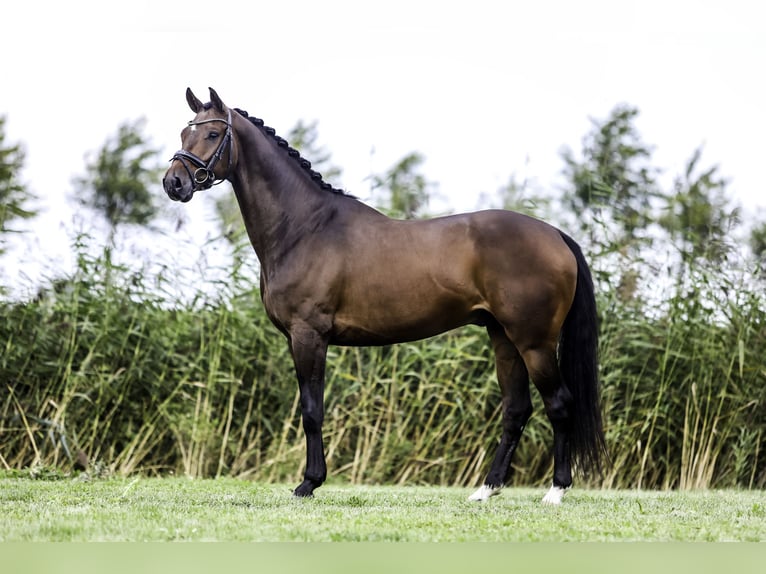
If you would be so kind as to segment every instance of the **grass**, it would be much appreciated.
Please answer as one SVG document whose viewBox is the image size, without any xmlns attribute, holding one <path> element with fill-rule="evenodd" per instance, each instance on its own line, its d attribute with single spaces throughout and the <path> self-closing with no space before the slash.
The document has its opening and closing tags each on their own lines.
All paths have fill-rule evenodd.
<svg viewBox="0 0 766 574">
<path fill-rule="evenodd" d="M 312 500 L 292 498 L 288 485 L 269 485 L 234 479 L 196 480 L 176 478 L 115 478 L 88 481 L 79 479 L 37 480 L 27 477 L 0 478 L 0 542 L 150 541 L 309 542 L 420 542 L 709 541 L 766 541 L 766 500 L 762 491 L 717 491 L 661 492 L 613 490 L 572 490 L 559 508 L 540 504 L 544 489 L 508 489 L 484 504 L 468 503 L 469 489 L 444 487 L 351 486 L 337 483 L 324 486 Z"/>
</svg>

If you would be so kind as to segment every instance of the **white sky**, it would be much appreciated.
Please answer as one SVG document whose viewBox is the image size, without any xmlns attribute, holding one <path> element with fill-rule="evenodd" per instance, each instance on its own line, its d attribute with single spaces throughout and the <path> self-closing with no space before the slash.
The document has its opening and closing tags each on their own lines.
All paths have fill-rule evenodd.
<svg viewBox="0 0 766 574">
<path fill-rule="evenodd" d="M 604 119 L 618 102 L 639 107 L 638 127 L 645 142 L 655 146 L 653 161 L 671 180 L 698 146 L 704 143 L 703 166 L 716 164 L 731 181 L 729 191 L 750 213 L 766 206 L 764 176 L 766 8 L 758 1 L 590 0 L 432 2 L 389 0 L 385 2 L 326 0 L 249 1 L 207 0 L 113 2 L 74 0 L 6 3 L 2 11 L 0 115 L 5 115 L 8 141 L 23 143 L 27 153 L 24 181 L 42 198 L 35 249 L 52 258 L 69 251 L 66 230 L 71 230 L 74 207 L 67 202 L 72 176 L 84 174 L 84 155 L 99 148 L 122 121 L 145 117 L 152 141 L 169 157 L 180 145 L 179 131 L 191 116 L 183 96 L 188 85 L 205 101 L 208 86 L 214 87 L 228 105 L 244 108 L 284 134 L 298 119 L 319 120 L 319 138 L 345 173 L 340 185 L 363 199 L 369 194 L 364 178 L 373 170 L 379 172 L 410 151 L 420 151 L 428 158 L 423 170 L 452 210 L 474 210 L 481 192 L 492 193 L 515 172 L 543 190 L 554 185 L 562 164 L 558 154 L 565 144 L 577 151 L 590 126 L 589 116 Z"/>
</svg>

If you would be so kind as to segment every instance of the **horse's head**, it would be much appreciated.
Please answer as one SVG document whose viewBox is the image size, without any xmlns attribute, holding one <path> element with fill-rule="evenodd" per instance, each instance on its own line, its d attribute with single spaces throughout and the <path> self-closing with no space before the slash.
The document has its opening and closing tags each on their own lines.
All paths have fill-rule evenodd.
<svg viewBox="0 0 766 574">
<path fill-rule="evenodd" d="M 232 139 L 232 121 L 231 110 L 225 106 L 215 90 L 209 88 L 211 101 L 204 105 L 187 87 L 186 98 L 190 108 L 196 115 L 181 132 L 182 148 L 173 155 L 170 166 L 163 179 L 163 185 L 166 192 L 172 200 L 186 202 L 190 200 L 195 192 L 206 189 L 228 178 L 234 163 L 234 153 Z"/>
</svg>

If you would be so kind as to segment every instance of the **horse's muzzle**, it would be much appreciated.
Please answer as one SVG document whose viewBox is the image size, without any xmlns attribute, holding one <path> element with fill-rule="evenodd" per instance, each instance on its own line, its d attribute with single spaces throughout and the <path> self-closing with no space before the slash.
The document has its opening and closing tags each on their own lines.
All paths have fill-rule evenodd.
<svg viewBox="0 0 766 574">
<path fill-rule="evenodd" d="M 191 200 L 193 196 L 193 186 L 184 186 L 184 185 L 180 177 L 169 174 L 168 173 L 163 179 L 163 186 L 167 194 L 171 200 L 178 201 L 185 203 Z"/>
</svg>

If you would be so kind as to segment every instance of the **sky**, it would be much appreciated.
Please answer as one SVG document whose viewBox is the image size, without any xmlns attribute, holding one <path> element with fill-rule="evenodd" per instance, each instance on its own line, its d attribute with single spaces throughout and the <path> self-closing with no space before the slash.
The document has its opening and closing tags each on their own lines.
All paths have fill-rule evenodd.
<svg viewBox="0 0 766 574">
<path fill-rule="evenodd" d="M 653 163 L 670 183 L 698 147 L 703 145 L 702 166 L 716 165 L 729 180 L 729 192 L 750 214 L 766 209 L 763 176 L 766 87 L 762 72 L 766 53 L 765 10 L 757 1 L 658 0 L 422 1 L 351 2 L 339 0 L 274 2 L 210 0 L 112 2 L 72 0 L 11 3 L 2 10 L 0 116 L 6 116 L 6 143 L 21 142 L 27 154 L 22 180 L 40 199 L 41 215 L 31 224 L 36 230 L 14 257 L 66 258 L 74 226 L 89 226 L 71 200 L 72 178 L 85 173 L 85 154 L 98 150 L 122 122 L 146 118 L 146 133 L 168 159 L 180 145 L 180 130 L 191 117 L 183 95 L 188 85 L 204 101 L 211 85 L 230 106 L 243 108 L 284 134 L 299 120 L 318 121 L 319 139 L 345 173 L 337 184 L 363 200 L 369 198 L 368 174 L 381 172 L 412 150 L 425 155 L 424 175 L 439 184 L 433 210 L 475 210 L 482 193 L 491 194 L 515 175 L 543 194 L 556 187 L 562 165 L 560 154 L 565 145 L 577 152 L 593 118 L 604 119 L 617 104 L 627 103 L 640 109 L 636 125 L 644 142 L 654 147 Z M 193 224 L 202 216 L 203 202 L 196 200 L 183 207 Z"/>
</svg>

